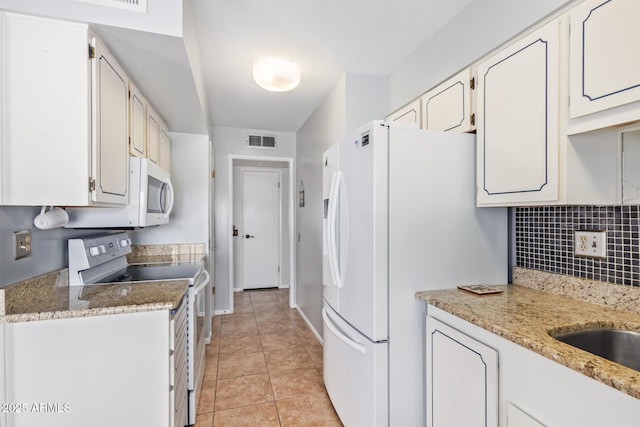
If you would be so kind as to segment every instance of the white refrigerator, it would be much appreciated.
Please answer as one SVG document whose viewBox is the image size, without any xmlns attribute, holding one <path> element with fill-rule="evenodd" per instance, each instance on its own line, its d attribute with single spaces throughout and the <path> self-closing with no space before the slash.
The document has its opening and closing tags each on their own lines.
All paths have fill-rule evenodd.
<svg viewBox="0 0 640 427">
<path fill-rule="evenodd" d="M 505 284 L 508 276 L 508 214 L 505 208 L 475 208 L 475 135 L 410 129 L 382 121 L 374 121 L 360 128 L 332 146 L 323 156 L 323 188 L 324 208 L 323 259 L 324 383 L 334 406 L 345 427 L 402 426 L 425 426 L 425 306 L 414 298 L 417 291 L 450 288 L 465 284 Z"/>
</svg>

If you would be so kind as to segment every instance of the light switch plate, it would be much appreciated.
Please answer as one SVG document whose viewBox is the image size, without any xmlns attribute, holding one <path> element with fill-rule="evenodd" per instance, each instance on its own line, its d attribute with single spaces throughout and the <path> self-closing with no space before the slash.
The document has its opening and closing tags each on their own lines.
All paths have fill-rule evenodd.
<svg viewBox="0 0 640 427">
<path fill-rule="evenodd" d="M 606 231 L 575 231 L 575 255 L 583 257 L 591 257 L 595 258 L 606 259 L 607 254 L 606 237 Z"/>
</svg>

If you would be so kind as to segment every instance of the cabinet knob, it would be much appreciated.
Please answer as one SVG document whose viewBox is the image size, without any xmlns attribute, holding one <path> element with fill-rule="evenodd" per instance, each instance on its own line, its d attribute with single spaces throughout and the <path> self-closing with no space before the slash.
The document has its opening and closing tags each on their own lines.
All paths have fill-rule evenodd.
<svg viewBox="0 0 640 427">
<path fill-rule="evenodd" d="M 245 237 L 246 239 L 253 238 L 255 237 L 252 235 L 246 234 Z"/>
</svg>

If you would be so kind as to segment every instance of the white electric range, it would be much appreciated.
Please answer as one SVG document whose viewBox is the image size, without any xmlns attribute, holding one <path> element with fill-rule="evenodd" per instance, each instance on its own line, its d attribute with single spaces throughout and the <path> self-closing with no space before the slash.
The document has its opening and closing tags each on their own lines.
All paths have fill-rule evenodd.
<svg viewBox="0 0 640 427">
<path fill-rule="evenodd" d="M 128 283 L 173 280 L 189 280 L 189 286 L 187 292 L 187 402 L 188 414 L 184 425 L 195 425 L 198 399 L 204 371 L 204 348 L 205 342 L 204 331 L 205 313 L 197 309 L 203 306 L 204 292 L 211 279 L 202 263 L 160 264 L 128 264 L 127 255 L 131 253 L 131 240 L 125 231 L 73 239 L 69 239 L 68 248 L 70 299 L 82 300 L 83 287 L 87 285 L 98 285 L 118 283 Z"/>
</svg>

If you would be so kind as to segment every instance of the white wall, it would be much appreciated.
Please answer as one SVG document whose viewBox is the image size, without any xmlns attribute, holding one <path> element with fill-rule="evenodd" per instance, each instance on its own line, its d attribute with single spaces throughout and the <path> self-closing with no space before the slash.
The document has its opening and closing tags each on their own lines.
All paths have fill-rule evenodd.
<svg viewBox="0 0 640 427">
<path fill-rule="evenodd" d="M 388 102 L 387 114 L 394 111 L 454 74 L 458 71 L 470 65 L 494 49 L 562 6 L 571 2 L 571 0 L 547 0 L 525 1 L 499 0 L 475 0 L 429 40 L 422 45 L 409 57 L 388 75 Z"/>
<path fill-rule="evenodd" d="M 345 98 L 345 126 L 343 134 L 350 131 L 358 128 L 372 120 L 380 119 L 384 119 L 386 113 L 385 106 L 387 103 L 386 78 L 382 76 L 346 73 Z"/>
<path fill-rule="evenodd" d="M 208 135 L 177 133 L 172 133 L 171 160 L 171 178 L 176 194 L 174 206 L 169 223 L 161 226 L 141 229 L 133 233 L 132 239 L 134 244 L 160 244 L 203 243 L 207 249 L 209 245 L 209 183 L 211 167 L 209 163 L 210 157 L 210 148 Z"/>
<path fill-rule="evenodd" d="M 303 180 L 305 191 L 305 207 L 297 209 L 297 228 L 300 238 L 297 244 L 297 305 L 318 333 L 322 334 L 322 211 L 322 155 L 327 148 L 344 136 L 347 131 L 354 129 L 371 120 L 383 118 L 386 103 L 385 82 L 384 77 L 344 73 L 321 104 L 298 131 L 297 136 L 298 143 L 296 167 L 296 186 Z"/>
<path fill-rule="evenodd" d="M 45 16 L 114 26 L 150 32 L 176 36 L 180 36 L 182 31 L 182 20 L 183 0 L 147 0 L 147 13 L 143 13 L 69 0 L 0 0 L 0 9 L 15 11 Z"/>
<path fill-rule="evenodd" d="M 216 175 L 215 184 L 215 259 L 216 263 L 215 276 L 216 294 L 215 303 L 217 312 L 231 309 L 230 305 L 229 238 L 232 232 L 232 222 L 228 216 L 229 204 L 229 155 L 236 155 L 264 157 L 287 157 L 296 159 L 296 137 L 294 133 L 220 127 L 213 127 L 212 140 L 215 153 L 215 171 Z M 277 147 L 273 149 L 264 149 L 248 148 L 246 140 L 248 133 L 259 134 L 275 135 L 277 140 Z"/>
</svg>

